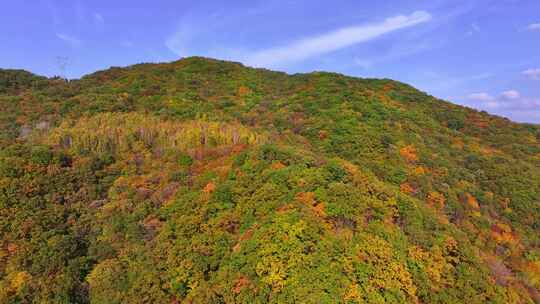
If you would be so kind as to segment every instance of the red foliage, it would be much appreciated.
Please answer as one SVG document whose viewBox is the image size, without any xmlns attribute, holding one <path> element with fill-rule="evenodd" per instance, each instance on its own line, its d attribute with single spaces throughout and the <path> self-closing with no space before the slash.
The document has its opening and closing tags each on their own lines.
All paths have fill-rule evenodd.
<svg viewBox="0 0 540 304">
<path fill-rule="evenodd" d="M 216 186 L 213 182 L 209 182 L 205 187 L 203 190 L 204 193 L 209 194 L 214 192 L 216 188 Z"/>
</svg>

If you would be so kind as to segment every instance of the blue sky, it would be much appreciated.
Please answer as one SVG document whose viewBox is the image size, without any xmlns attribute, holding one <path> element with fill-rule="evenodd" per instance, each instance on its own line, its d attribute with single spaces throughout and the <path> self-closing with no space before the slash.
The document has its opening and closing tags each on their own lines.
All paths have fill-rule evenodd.
<svg viewBox="0 0 540 304">
<path fill-rule="evenodd" d="M 324 0 L 177 1 L 22 0 L 4 1 L 0 15 L 0 68 L 22 68 L 42 75 L 74 78 L 112 66 L 124 66 L 136 63 L 172 61 L 185 56 L 197 55 L 238 61 L 250 66 L 262 67 L 294 73 L 321 70 L 338 72 L 353 76 L 387 78 L 403 81 L 440 98 L 511 118 L 516 121 L 540 123 L 540 1 L 536 0 L 396 0 L 392 1 Z"/>
</svg>

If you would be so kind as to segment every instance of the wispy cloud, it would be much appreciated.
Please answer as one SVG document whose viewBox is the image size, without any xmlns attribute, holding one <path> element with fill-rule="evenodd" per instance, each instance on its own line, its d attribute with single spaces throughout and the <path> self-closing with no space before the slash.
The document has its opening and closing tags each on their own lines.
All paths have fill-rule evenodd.
<svg viewBox="0 0 540 304">
<path fill-rule="evenodd" d="M 278 46 L 260 50 L 248 50 L 244 48 L 233 46 L 213 45 L 211 51 L 205 51 L 210 54 L 219 49 L 219 57 L 240 61 L 248 65 L 259 67 L 283 67 L 289 64 L 303 61 L 311 58 L 329 53 L 372 40 L 388 33 L 430 21 L 432 17 L 427 11 L 417 11 L 409 15 L 400 15 L 385 19 L 381 22 L 340 28 L 330 32 L 303 38 L 286 45 Z M 182 56 L 189 52 L 194 33 L 198 30 L 187 24 L 185 24 L 166 40 L 165 45 L 175 54 Z"/>
<path fill-rule="evenodd" d="M 527 27 L 528 30 L 540 30 L 540 23 L 533 23 L 529 25 Z"/>
<path fill-rule="evenodd" d="M 56 5 L 52 2 L 47 0 L 47 1 L 44 2 L 46 6 L 49 11 L 52 18 L 53 24 L 56 26 L 60 25 L 62 22 L 61 17 L 60 19 L 59 11 Z"/>
<path fill-rule="evenodd" d="M 506 100 L 515 100 L 520 98 L 521 96 L 520 92 L 519 92 L 515 90 L 509 90 L 501 93 L 501 98 L 505 99 Z"/>
<path fill-rule="evenodd" d="M 524 111 L 528 110 L 532 113 L 540 114 L 540 98 L 521 97 L 514 99 L 507 100 L 501 99 L 497 99 L 496 103 L 497 103 L 496 107 L 502 110 L 515 111 L 517 110 Z"/>
<path fill-rule="evenodd" d="M 523 75 L 529 79 L 536 80 L 540 80 L 540 68 L 536 68 L 538 69 L 528 69 L 522 72 L 522 76 Z"/>
<path fill-rule="evenodd" d="M 515 90 L 502 91 L 498 96 L 493 96 L 486 92 L 474 93 L 468 95 L 467 98 L 476 107 L 489 110 L 503 110 L 508 112 L 517 111 L 523 111 L 528 110 L 540 114 L 540 99 L 538 98 L 523 97 L 519 91 Z"/>
<path fill-rule="evenodd" d="M 450 76 L 450 77 L 442 75 L 433 75 L 434 77 L 430 82 L 428 86 L 430 89 L 435 91 L 442 90 L 446 90 L 459 88 L 467 84 L 475 82 L 483 81 L 490 78 L 494 77 L 494 74 L 485 72 L 487 73 L 473 74 L 474 75 L 457 76 Z"/>
<path fill-rule="evenodd" d="M 68 44 L 73 47 L 80 47 L 82 44 L 82 40 L 79 39 L 73 36 L 63 33 L 56 33 L 57 38 L 58 38 Z"/>
<path fill-rule="evenodd" d="M 359 57 L 355 57 L 353 60 L 354 64 L 362 68 L 363 69 L 368 69 L 372 68 L 375 63 L 375 60 L 370 59 L 366 59 Z"/>
<path fill-rule="evenodd" d="M 479 26 L 475 23 L 474 22 L 471 26 L 470 30 L 466 33 L 466 36 L 471 36 L 475 34 L 476 33 L 480 33 L 481 30 Z"/>
<path fill-rule="evenodd" d="M 375 66 L 392 62 L 398 63 L 402 59 L 410 57 L 436 49 L 440 49 L 451 43 L 451 35 L 441 35 L 446 25 L 454 23 L 454 19 L 458 18 L 474 9 L 475 5 L 469 2 L 463 3 L 457 6 L 453 1 L 451 6 L 441 1 L 438 3 L 434 3 L 428 10 L 438 17 L 430 19 L 430 23 L 413 30 L 393 39 L 390 47 L 385 49 L 378 49 L 374 52 L 366 51 L 358 49 L 361 54 L 354 56 L 353 62 L 356 66 L 366 70 L 372 69 Z M 470 32 L 478 33 L 482 30 L 477 23 L 470 24 Z"/>
<path fill-rule="evenodd" d="M 86 22 L 87 12 L 85 7 L 83 3 L 79 1 L 74 1 L 74 12 L 77 19 L 79 23 L 84 23 Z"/>
<path fill-rule="evenodd" d="M 130 48 L 134 46 L 134 43 L 131 41 L 129 40 L 125 40 L 121 42 L 121 44 L 120 42 L 121 46 L 128 48 Z"/>
<path fill-rule="evenodd" d="M 513 90 L 509 90 L 501 92 L 499 96 L 495 97 L 485 92 L 475 93 L 469 94 L 467 97 L 468 100 L 484 103 L 488 106 L 493 107 L 498 107 L 502 104 L 511 101 L 521 100 L 521 94 L 519 91 L 511 89 Z"/>
<path fill-rule="evenodd" d="M 379 54 L 367 56 L 357 56 L 353 58 L 354 64 L 364 69 L 372 69 L 375 65 L 399 60 L 434 48 L 439 44 L 426 41 L 418 41 L 414 40 L 403 44 L 397 43 L 385 54 Z"/>
<path fill-rule="evenodd" d="M 480 92 L 476 93 L 472 93 L 467 96 L 468 99 L 472 101 L 489 102 L 491 102 L 495 100 L 495 97 L 494 97 L 487 93 L 483 92 Z"/>
<path fill-rule="evenodd" d="M 105 25 L 105 21 L 104 17 L 100 14 L 98 13 L 94 13 L 93 16 L 94 23 L 97 27 L 101 28 Z"/>
<path fill-rule="evenodd" d="M 428 12 L 422 11 L 417 11 L 407 16 L 401 15 L 389 18 L 379 23 L 342 28 L 332 32 L 303 39 L 284 46 L 272 48 L 266 50 L 258 51 L 250 55 L 246 59 L 246 63 L 255 66 L 274 66 L 285 63 L 301 61 L 316 56 L 328 53 L 371 40 L 388 33 L 429 21 L 433 18 Z"/>
</svg>

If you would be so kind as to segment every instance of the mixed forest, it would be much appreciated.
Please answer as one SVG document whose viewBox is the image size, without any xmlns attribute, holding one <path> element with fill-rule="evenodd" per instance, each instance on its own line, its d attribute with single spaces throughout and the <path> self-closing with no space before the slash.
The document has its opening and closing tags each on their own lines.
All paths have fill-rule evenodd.
<svg viewBox="0 0 540 304">
<path fill-rule="evenodd" d="M 143 64 L 100 71 L 75 80 L 41 77 L 22 70 L 0 70 L 0 303 L 470 303 L 540 303 L 540 125 L 522 124 L 435 98 L 408 85 L 387 79 L 364 79 L 323 72 L 291 75 L 208 58 L 192 57 L 170 63 Z"/>
</svg>

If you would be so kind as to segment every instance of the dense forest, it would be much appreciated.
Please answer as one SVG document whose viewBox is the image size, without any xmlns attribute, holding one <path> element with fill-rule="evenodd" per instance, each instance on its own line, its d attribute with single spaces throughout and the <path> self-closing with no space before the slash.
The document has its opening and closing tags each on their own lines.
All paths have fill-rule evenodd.
<svg viewBox="0 0 540 304">
<path fill-rule="evenodd" d="M 207 58 L 193 57 L 170 63 L 137 65 L 100 71 L 76 80 L 43 77 L 19 70 L 0 70 L 0 303 L 540 303 L 540 125 L 520 124 L 432 97 L 408 85 L 387 79 L 363 79 L 322 72 L 290 75 Z"/>
</svg>

